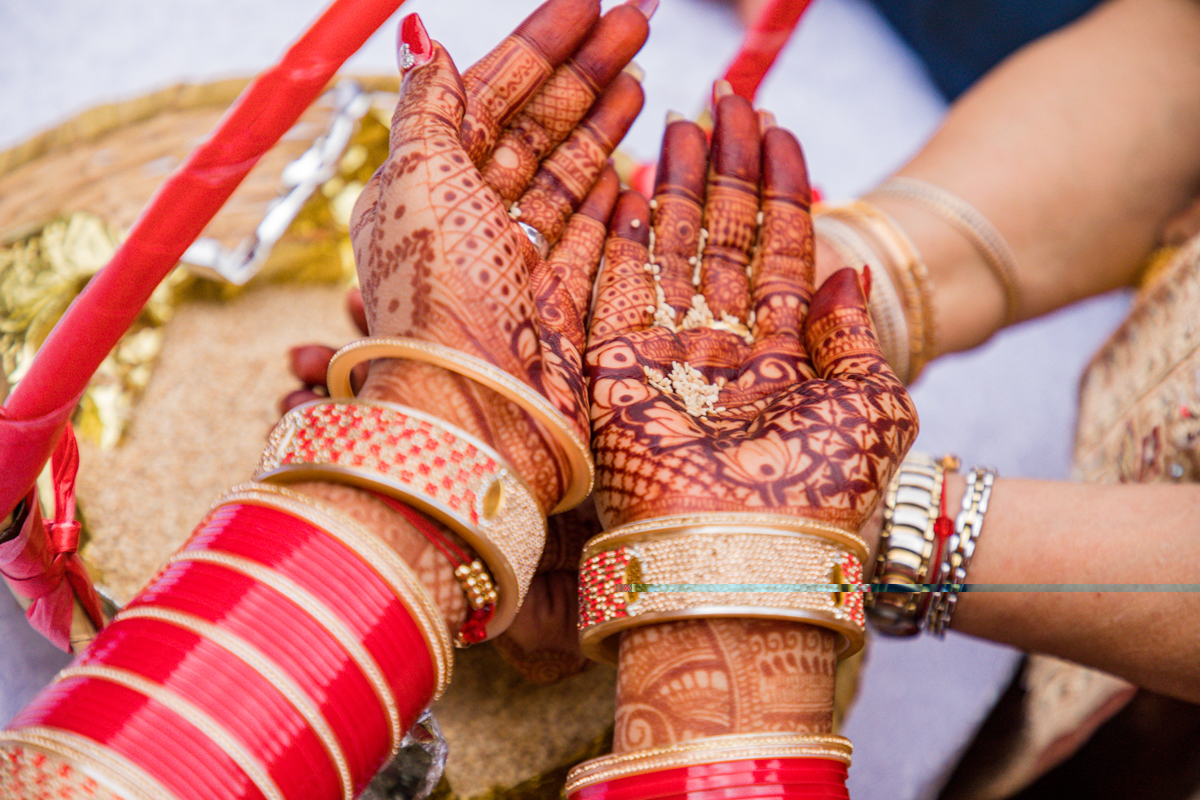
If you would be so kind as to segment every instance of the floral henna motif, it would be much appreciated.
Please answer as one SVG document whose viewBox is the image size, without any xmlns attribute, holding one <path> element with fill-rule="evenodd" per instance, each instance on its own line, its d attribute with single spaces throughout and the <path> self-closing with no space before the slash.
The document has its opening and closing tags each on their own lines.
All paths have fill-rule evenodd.
<svg viewBox="0 0 1200 800">
<path fill-rule="evenodd" d="M 832 728 L 832 700 L 836 661 L 835 635 L 815 628 L 753 620 L 709 620 L 690 623 L 667 623 L 633 630 L 622 636 L 614 751 L 620 752 L 726 734 L 760 732 L 829 733 Z"/>
<path fill-rule="evenodd" d="M 800 147 L 789 133 L 773 127 L 761 134 L 750 106 L 740 98 L 724 95 L 717 104 L 711 163 L 698 128 L 683 121 L 667 126 L 653 210 L 637 197 L 621 196 L 614 213 L 586 352 L 597 475 L 595 504 L 606 529 L 645 518 L 720 511 L 760 511 L 809 518 L 857 531 L 872 513 L 888 480 L 917 433 L 917 417 L 910 399 L 879 353 L 866 312 L 864 289 L 851 269 L 836 273 L 813 295 L 813 248 L 809 190 Z M 794 622 L 709 619 L 629 629 L 621 639 L 616 750 L 631 750 L 720 734 L 765 731 L 826 732 L 830 729 L 836 644 L 832 633 Z"/>
</svg>

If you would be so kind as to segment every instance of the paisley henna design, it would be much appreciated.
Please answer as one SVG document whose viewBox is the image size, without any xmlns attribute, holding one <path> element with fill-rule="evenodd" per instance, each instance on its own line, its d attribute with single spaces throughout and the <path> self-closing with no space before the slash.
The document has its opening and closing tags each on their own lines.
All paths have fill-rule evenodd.
<svg viewBox="0 0 1200 800">
<path fill-rule="evenodd" d="M 836 273 L 812 296 L 813 250 L 809 190 L 800 147 L 790 133 L 770 126 L 761 134 L 754 113 L 741 97 L 719 99 L 708 181 L 696 185 L 705 168 L 700 129 L 684 121 L 669 125 L 653 210 L 623 195 L 614 211 L 586 354 L 597 474 L 595 503 L 606 529 L 644 518 L 699 512 L 760 510 L 811 518 L 857 531 L 871 515 L 889 478 L 917 434 L 917 416 L 911 400 L 880 354 L 868 319 L 863 289 L 852 270 Z M 729 733 L 778 730 L 824 732 L 831 725 L 834 649 L 832 635 L 802 624 L 714 619 L 647 626 L 622 635 L 616 748 L 628 750 Z M 681 316 L 676 288 L 668 304 L 667 287 L 682 280 L 689 248 L 698 292 Z M 703 226 L 692 235 L 693 204 L 704 209 Z M 653 216 L 654 242 L 642 234 Z"/>
<path fill-rule="evenodd" d="M 765 621 L 713 619 L 701 622 L 667 623 L 635 629 L 622 635 L 614 752 L 622 752 L 717 735 L 758 732 L 830 733 L 832 729 L 832 700 L 837 658 L 834 634 L 817 628 Z"/>
</svg>

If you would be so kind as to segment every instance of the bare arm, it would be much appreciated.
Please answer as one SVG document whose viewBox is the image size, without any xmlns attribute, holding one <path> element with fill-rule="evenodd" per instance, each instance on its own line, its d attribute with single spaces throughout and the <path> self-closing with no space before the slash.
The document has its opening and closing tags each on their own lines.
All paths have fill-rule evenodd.
<svg viewBox="0 0 1200 800">
<path fill-rule="evenodd" d="M 975 206 L 1005 236 L 1017 259 L 1022 318 L 1037 316 L 1081 298 L 1132 283 L 1141 260 L 1151 250 L 1168 219 L 1183 210 L 1200 189 L 1200 4 L 1195 0 L 1111 0 L 1077 22 L 1026 47 L 994 69 L 954 105 L 938 133 L 899 174 L 925 180 L 953 192 Z M 970 243 L 942 220 L 894 198 L 869 198 L 898 221 L 925 258 L 935 290 L 940 353 L 967 349 L 988 339 L 1002 325 L 1004 296 L 1000 286 Z M 831 249 L 818 248 L 818 280 L 844 265 Z"/>
<path fill-rule="evenodd" d="M 1200 526 L 1195 513 L 1200 506 L 1200 485 L 1103 485 L 1012 479 L 997 480 L 967 581 L 972 584 L 1196 584 L 1200 573 Z M 1134 592 L 1097 590 L 1053 592 L 1014 591 L 966 593 L 960 597 L 953 627 L 961 632 L 1031 651 L 1051 654 L 1116 674 L 1140 686 L 1193 702 L 1200 702 L 1200 591 Z M 962 476 L 947 476 L 949 508 L 956 507 L 965 487 Z"/>
</svg>

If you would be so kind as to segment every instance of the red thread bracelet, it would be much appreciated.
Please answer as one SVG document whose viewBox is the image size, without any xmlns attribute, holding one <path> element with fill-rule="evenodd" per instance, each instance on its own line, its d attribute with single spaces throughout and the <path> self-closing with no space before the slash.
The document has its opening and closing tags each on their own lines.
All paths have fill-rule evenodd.
<svg viewBox="0 0 1200 800">
<path fill-rule="evenodd" d="M 393 497 L 376 492 L 370 492 L 378 499 L 390 508 L 400 514 L 447 559 L 454 569 L 455 576 L 469 598 L 467 615 L 457 637 L 462 643 L 475 644 L 484 641 L 487 636 L 487 626 L 495 616 L 496 602 L 478 606 L 471 602 L 466 585 L 462 585 L 473 564 L 483 565 L 479 558 L 473 558 L 447 537 L 421 513 Z M 494 590 L 494 583 L 489 574 L 487 580 Z"/>
</svg>

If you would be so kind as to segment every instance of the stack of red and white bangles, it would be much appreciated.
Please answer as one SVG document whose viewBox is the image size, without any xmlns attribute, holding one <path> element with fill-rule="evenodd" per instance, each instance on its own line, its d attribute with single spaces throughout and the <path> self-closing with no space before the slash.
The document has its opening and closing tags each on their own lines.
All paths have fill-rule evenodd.
<svg viewBox="0 0 1200 800">
<path fill-rule="evenodd" d="M 286 800 L 356 796 L 397 751 L 403 734 L 447 684 L 453 654 L 448 630 L 418 580 L 398 556 L 350 518 L 300 494 L 266 484 L 248 484 L 228 492 L 146 588 L 107 626 L 90 648 L 0 732 L 0 782 L 19 797 L 87 797 Z"/>
</svg>

